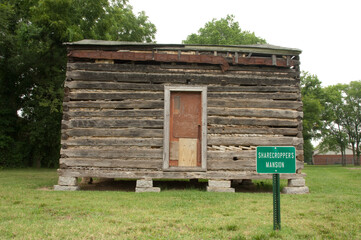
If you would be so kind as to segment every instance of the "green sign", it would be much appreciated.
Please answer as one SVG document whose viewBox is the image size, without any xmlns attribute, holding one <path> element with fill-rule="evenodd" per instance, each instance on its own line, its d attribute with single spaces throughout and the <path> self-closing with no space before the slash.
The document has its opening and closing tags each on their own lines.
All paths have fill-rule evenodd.
<svg viewBox="0 0 361 240">
<path fill-rule="evenodd" d="M 257 173 L 296 173 L 296 154 L 295 147 L 286 147 L 264 146 L 258 146 L 257 149 Z"/>
</svg>

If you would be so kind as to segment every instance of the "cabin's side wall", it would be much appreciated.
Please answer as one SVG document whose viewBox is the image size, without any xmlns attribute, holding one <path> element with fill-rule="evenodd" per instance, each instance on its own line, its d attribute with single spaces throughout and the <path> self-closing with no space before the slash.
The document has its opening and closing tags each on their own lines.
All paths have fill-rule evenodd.
<svg viewBox="0 0 361 240">
<path fill-rule="evenodd" d="M 161 172 L 163 163 L 163 141 L 164 85 L 192 85 L 207 86 L 208 109 L 207 166 L 208 171 L 220 171 L 217 176 L 221 177 L 222 172 L 237 171 L 250 172 L 250 176 L 255 176 L 256 153 L 255 148 L 260 145 L 295 146 L 297 150 L 297 171 L 303 168 L 302 105 L 299 87 L 299 74 L 298 67 L 293 69 L 270 67 L 233 66 L 223 74 L 218 66 L 161 64 L 149 65 L 144 63 L 128 64 L 104 64 L 85 62 L 70 62 L 68 65 L 63 108 L 62 137 L 62 146 L 60 164 L 60 173 L 65 173 L 67 169 L 77 169 L 76 176 L 92 175 L 88 171 L 97 170 L 97 176 L 108 176 L 107 171 L 113 171 L 111 177 L 117 177 L 116 171 L 146 171 Z"/>
<path fill-rule="evenodd" d="M 256 165 L 256 146 L 296 146 L 297 162 L 297 171 L 303 168 L 303 152 L 302 121 L 303 115 L 301 97 L 299 86 L 299 74 L 297 70 L 293 69 L 261 68 L 252 68 L 248 70 L 244 67 L 240 67 L 231 72 L 232 76 L 225 76 L 220 78 L 224 85 L 209 85 L 208 90 L 208 170 L 238 170 L 255 171 Z"/>
<path fill-rule="evenodd" d="M 60 164 L 61 168 L 72 167 L 93 168 L 91 167 L 133 169 L 149 169 L 158 170 L 162 169 L 163 143 L 163 110 L 164 106 L 163 85 L 159 84 L 151 84 L 147 73 L 143 72 L 141 65 L 136 72 L 132 65 L 114 64 L 78 63 L 68 63 L 67 76 L 65 87 L 64 110 L 62 137 L 62 146 Z"/>
</svg>

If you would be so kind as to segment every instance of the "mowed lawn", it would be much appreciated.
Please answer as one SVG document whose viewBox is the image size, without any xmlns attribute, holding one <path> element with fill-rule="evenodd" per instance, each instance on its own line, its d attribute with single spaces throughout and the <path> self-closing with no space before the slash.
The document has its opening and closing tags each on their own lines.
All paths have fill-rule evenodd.
<svg viewBox="0 0 361 240">
<path fill-rule="evenodd" d="M 162 193 L 137 193 L 126 191 L 94 191 L 56 192 L 49 189 L 57 182 L 56 170 L 37 169 L 0 170 L 0 239 L 361 239 L 361 168 L 333 166 L 307 166 L 304 170 L 307 174 L 306 183 L 312 193 L 305 195 L 281 195 L 281 212 L 282 230 L 277 232 L 273 231 L 272 196 L 271 181 L 258 181 L 252 191 L 232 193 L 209 193 L 200 188 L 189 188 L 182 190 L 162 189 Z M 282 187 L 287 183 L 283 179 Z M 162 183 L 163 188 L 168 184 Z"/>
</svg>

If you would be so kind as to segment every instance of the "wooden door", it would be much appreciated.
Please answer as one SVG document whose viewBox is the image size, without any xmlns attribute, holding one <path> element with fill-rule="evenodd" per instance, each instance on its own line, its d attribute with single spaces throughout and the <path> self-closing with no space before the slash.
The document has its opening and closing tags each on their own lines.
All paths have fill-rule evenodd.
<svg viewBox="0 0 361 240">
<path fill-rule="evenodd" d="M 201 165 L 202 119 L 202 113 L 201 92 L 171 92 L 170 99 L 170 120 L 169 127 L 170 125 L 169 162 L 169 166 L 196 167 Z"/>
</svg>

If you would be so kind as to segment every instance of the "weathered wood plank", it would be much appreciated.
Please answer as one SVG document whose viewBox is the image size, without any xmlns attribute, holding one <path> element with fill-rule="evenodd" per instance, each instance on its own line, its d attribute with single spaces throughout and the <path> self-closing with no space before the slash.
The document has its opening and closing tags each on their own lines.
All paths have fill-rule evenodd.
<svg viewBox="0 0 361 240">
<path fill-rule="evenodd" d="M 256 158 L 256 153 L 254 150 L 238 151 L 227 151 L 223 152 L 219 151 L 212 151 L 208 150 L 207 153 L 207 160 L 214 160 L 227 159 L 231 159 L 238 158 L 234 160 L 238 160 L 247 159 L 249 160 L 252 159 L 254 162 Z"/>
<path fill-rule="evenodd" d="M 162 100 L 146 100 L 148 101 L 132 99 L 126 99 L 128 100 L 118 101 L 76 101 L 64 103 L 63 106 L 67 106 L 69 108 L 91 108 L 112 109 L 130 109 L 134 108 L 141 109 L 163 109 L 164 107 L 164 101 Z"/>
<path fill-rule="evenodd" d="M 70 88 L 73 89 L 92 89 L 113 90 L 135 90 L 150 91 L 148 90 L 157 91 L 161 91 L 165 88 L 164 87 L 163 85 L 155 84 L 151 84 L 131 83 L 127 83 L 105 82 L 100 82 L 78 81 L 65 81 L 65 86 Z"/>
<path fill-rule="evenodd" d="M 79 81 L 66 81 L 64 86 L 74 89 L 92 89 L 115 90 L 149 90 L 162 91 L 165 87 L 161 84 L 128 83 L 113 82 Z M 299 88 L 295 86 L 245 86 L 233 85 L 231 86 L 208 86 L 208 92 L 280 92 L 297 93 L 299 92 Z"/>
<path fill-rule="evenodd" d="M 271 135 L 275 134 L 277 135 L 292 136 L 296 136 L 300 131 L 296 128 L 275 128 L 251 126 L 249 127 L 241 127 L 233 126 L 235 127 L 223 126 L 218 126 L 208 125 L 208 134 L 264 134 Z"/>
<path fill-rule="evenodd" d="M 208 86 L 208 92 L 280 92 L 297 93 L 299 92 L 299 88 L 295 86 L 256 86 L 250 85 L 252 86 L 247 86 L 231 85 L 233 86 L 228 85 L 226 86 Z"/>
<path fill-rule="evenodd" d="M 207 165 L 209 170 L 228 170 L 235 171 L 233 170 L 251 171 L 255 171 L 256 169 L 256 161 L 254 160 L 241 160 L 237 161 L 229 160 L 209 160 Z"/>
<path fill-rule="evenodd" d="M 299 82 L 295 79 L 271 78 L 252 76 L 231 76 L 233 77 L 225 76 L 213 76 L 215 75 L 203 76 L 202 74 L 202 77 L 192 77 L 188 76 L 189 82 L 189 84 L 219 84 L 226 85 L 237 84 L 241 86 L 253 86 L 259 85 L 268 86 L 284 86 L 295 85 Z"/>
<path fill-rule="evenodd" d="M 209 92 L 208 95 L 209 98 L 231 98 L 236 99 L 234 98 L 241 99 L 264 99 L 271 100 L 269 99 L 276 100 L 297 100 L 300 98 L 300 94 L 296 93 L 284 93 L 280 92 L 276 93 L 261 93 L 233 92 L 223 92 L 215 93 Z"/>
<path fill-rule="evenodd" d="M 143 72 L 166 73 L 188 72 L 192 73 L 205 74 L 209 73 L 216 74 L 242 74 L 244 72 L 251 72 L 258 75 L 262 74 L 267 76 L 278 75 L 282 74 L 288 77 L 295 77 L 297 72 L 293 69 L 285 68 L 264 67 L 244 66 L 236 65 L 238 66 L 230 66 L 228 72 L 222 73 L 218 66 L 200 65 L 187 65 L 179 64 L 181 65 L 163 64 L 158 65 L 140 64 L 111 64 L 103 65 L 105 64 L 90 63 L 77 62 L 73 63 L 67 63 L 67 71 L 80 70 L 98 71 L 119 72 Z"/>
<path fill-rule="evenodd" d="M 91 128 L 95 127 L 100 128 L 110 128 L 129 127 L 133 127 L 154 128 L 163 128 L 163 120 L 161 119 L 154 119 L 150 120 L 142 119 L 117 119 L 113 120 L 103 119 L 92 120 L 84 119 L 78 119 L 76 120 L 64 121 L 64 125 L 68 127 L 69 128 Z"/>
<path fill-rule="evenodd" d="M 74 139 L 69 139 L 65 141 L 63 141 L 63 143 L 69 146 L 157 146 L 159 147 L 163 146 L 163 139 L 161 138 L 76 138 Z"/>
<path fill-rule="evenodd" d="M 163 163 L 162 159 L 133 159 L 129 160 L 111 159 L 107 159 L 101 158 L 103 159 L 80 158 L 60 158 L 60 164 L 64 167 L 100 167 L 123 168 L 127 168 L 150 169 L 156 169 L 160 170 L 162 167 L 162 163 Z"/>
<path fill-rule="evenodd" d="M 111 72 L 89 71 L 70 71 L 66 73 L 68 79 L 76 80 L 99 81 L 107 81 L 112 82 L 112 81 L 136 83 L 181 83 L 186 84 L 187 82 L 190 84 L 218 84 L 222 83 L 224 85 L 230 84 L 249 85 L 262 85 L 266 86 L 279 85 L 289 86 L 298 84 L 298 81 L 293 78 L 269 77 L 265 77 L 250 75 L 233 75 L 195 74 L 165 74 L 133 72 L 132 73 L 122 72 Z"/>
<path fill-rule="evenodd" d="M 207 110 L 209 116 L 213 115 L 224 116 L 250 117 L 257 117 L 278 118 L 285 118 L 289 119 L 302 118 L 303 116 L 303 112 L 287 110 L 269 109 L 263 109 L 241 108 L 224 108 L 226 107 L 221 108 L 209 107 Z"/>
<path fill-rule="evenodd" d="M 142 149 L 138 148 L 130 149 L 124 149 L 120 148 L 119 150 L 111 150 L 89 149 L 61 149 L 61 155 L 65 155 L 69 158 L 108 158 L 112 159 L 121 158 L 137 158 L 158 159 L 162 159 L 163 155 L 163 150 L 161 149 Z"/>
<path fill-rule="evenodd" d="M 149 62 L 167 62 L 190 63 L 200 63 L 205 64 L 220 65 L 223 72 L 229 69 L 229 64 L 227 60 L 223 57 L 219 56 L 203 55 L 185 55 L 169 53 L 155 52 L 148 51 L 146 52 L 132 51 L 134 52 L 126 51 L 111 51 L 89 50 L 82 50 L 74 49 L 69 52 L 68 55 L 69 58 L 101 59 L 124 60 L 128 61 Z M 257 63 L 263 61 L 264 65 L 269 65 L 267 59 L 263 57 L 261 58 L 257 58 Z M 284 67 L 284 62 L 281 58 L 277 63 L 277 66 Z M 251 61 L 247 61 L 242 64 L 251 65 L 256 65 Z M 291 64 L 293 64 L 295 60 L 291 60 Z"/>
<path fill-rule="evenodd" d="M 282 137 L 274 136 L 266 137 L 268 136 L 256 137 L 244 137 L 216 136 L 209 136 L 208 135 L 207 140 L 208 145 L 228 145 L 235 146 L 233 145 L 248 146 L 296 146 L 303 143 L 303 138 L 291 137 Z"/>
<path fill-rule="evenodd" d="M 134 99 L 152 99 L 150 100 L 160 99 L 164 98 L 164 93 L 162 92 L 73 92 L 69 94 L 70 101 L 71 100 L 113 100 Z"/>
<path fill-rule="evenodd" d="M 107 168 L 105 172 L 104 169 L 71 169 L 58 169 L 58 173 L 60 176 L 77 177 L 98 177 L 115 178 L 138 179 L 144 178 L 161 179 L 219 179 L 223 180 L 242 179 L 272 179 L 272 174 L 258 174 L 254 171 L 218 171 L 196 172 L 168 172 L 160 171 L 138 170 L 120 171 L 116 169 Z M 280 179 L 290 179 L 303 178 L 307 174 L 297 173 L 295 174 L 280 174 Z"/>
<path fill-rule="evenodd" d="M 184 74 L 158 74 L 154 73 L 134 72 L 130 73 L 126 72 L 115 72 L 93 71 L 67 71 L 67 79 L 77 80 L 98 81 L 120 82 L 139 83 L 163 83 L 167 82 L 172 83 L 186 83 L 186 79 Z"/>
<path fill-rule="evenodd" d="M 78 109 L 74 110 L 71 109 L 67 114 L 71 117 L 155 117 L 162 118 L 164 114 L 164 110 L 152 109 L 129 110 L 109 110 L 89 111 L 79 111 Z"/>
<path fill-rule="evenodd" d="M 155 129 L 133 128 L 113 129 L 87 128 L 76 128 L 78 129 L 73 129 L 63 130 L 66 135 L 78 137 L 84 136 L 105 137 L 140 137 L 144 138 L 159 137 L 163 137 L 163 129 Z"/>
<path fill-rule="evenodd" d="M 265 126 L 286 127 L 294 127 L 298 126 L 298 122 L 296 120 L 284 119 L 270 119 L 262 118 L 264 119 L 256 118 L 241 118 L 235 117 L 231 118 L 225 117 L 219 117 L 209 116 L 208 118 L 208 122 L 209 124 L 230 125 L 239 125 L 260 126 Z"/>
<path fill-rule="evenodd" d="M 238 108 L 264 108 L 279 109 L 283 109 L 302 110 L 303 105 L 301 101 L 281 101 L 269 100 L 263 99 L 265 100 L 249 99 L 229 99 L 215 98 L 209 97 L 208 100 L 208 107 L 217 107 Z"/>
</svg>

